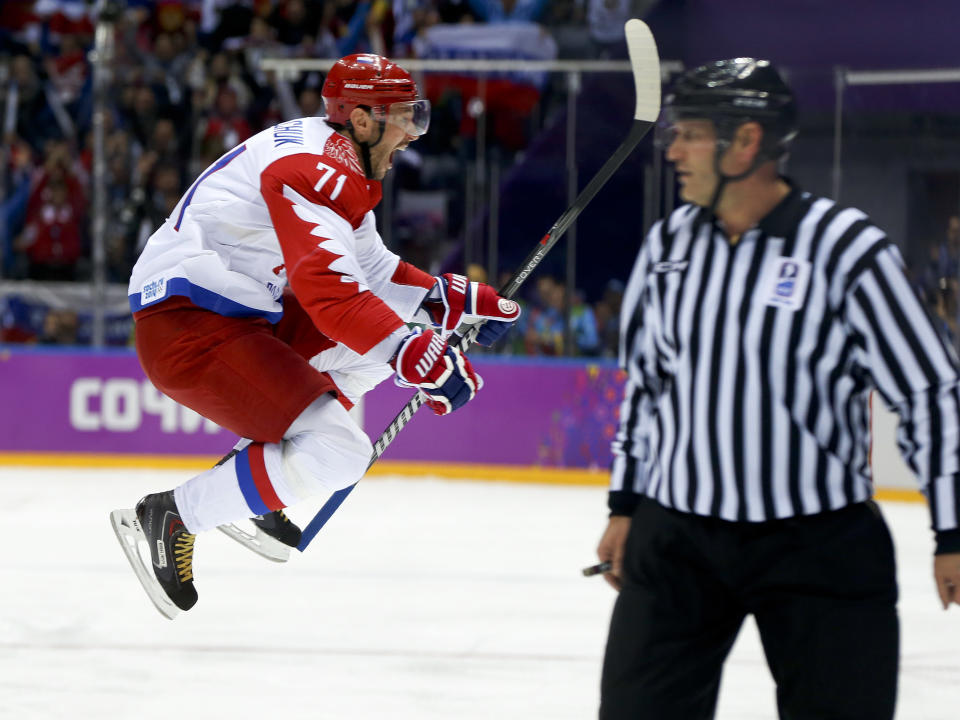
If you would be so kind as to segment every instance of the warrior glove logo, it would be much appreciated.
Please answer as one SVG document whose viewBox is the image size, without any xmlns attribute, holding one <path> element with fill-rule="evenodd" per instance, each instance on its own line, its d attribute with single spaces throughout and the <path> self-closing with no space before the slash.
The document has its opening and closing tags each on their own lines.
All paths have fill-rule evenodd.
<svg viewBox="0 0 960 720">
<path fill-rule="evenodd" d="M 444 340 L 437 334 L 431 341 L 426 351 L 416 364 L 415 369 L 422 378 L 426 378 L 429 371 L 433 366 L 444 350 L 445 344 Z"/>
</svg>

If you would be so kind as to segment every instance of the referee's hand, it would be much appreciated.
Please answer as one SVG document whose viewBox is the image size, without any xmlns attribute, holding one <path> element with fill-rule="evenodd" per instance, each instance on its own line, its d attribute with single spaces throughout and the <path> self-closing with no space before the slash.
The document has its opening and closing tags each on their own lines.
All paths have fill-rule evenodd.
<svg viewBox="0 0 960 720">
<path fill-rule="evenodd" d="M 934 556 L 934 576 L 939 595 L 944 609 L 947 609 L 951 602 L 960 605 L 960 553 L 947 553 Z"/>
<path fill-rule="evenodd" d="M 612 569 L 604 574 L 604 578 L 615 590 L 620 591 L 622 584 L 622 570 L 624 550 L 631 520 L 630 516 L 612 516 L 597 548 L 597 556 L 601 562 L 608 562 L 612 563 Z"/>
</svg>

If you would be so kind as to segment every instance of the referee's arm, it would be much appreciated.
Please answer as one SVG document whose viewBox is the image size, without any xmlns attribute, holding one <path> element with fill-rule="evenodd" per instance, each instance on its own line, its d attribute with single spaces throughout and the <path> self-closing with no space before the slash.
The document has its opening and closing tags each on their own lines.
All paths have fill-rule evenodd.
<svg viewBox="0 0 960 720">
<path fill-rule="evenodd" d="M 660 230 L 661 220 L 651 230 L 639 253 L 624 292 L 620 320 L 619 365 L 627 374 L 624 396 L 620 409 L 618 431 L 612 444 L 613 458 L 608 504 L 611 512 L 608 525 L 597 548 L 597 555 L 601 562 L 611 562 L 612 570 L 604 575 L 607 582 L 619 591 L 624 547 L 629 528 L 630 518 L 646 486 L 645 462 L 648 458 L 649 447 L 646 424 L 651 408 L 650 377 L 645 367 L 652 354 L 647 352 L 650 338 L 643 321 L 649 258 L 650 239 Z"/>
<path fill-rule="evenodd" d="M 898 413 L 900 419 L 899 446 L 904 459 L 916 475 L 929 504 L 936 541 L 935 577 L 944 607 L 952 600 L 960 605 L 960 388 L 956 356 L 941 337 L 907 280 L 899 252 L 886 240 L 866 252 L 847 277 L 847 289 L 844 295 L 844 314 L 853 331 L 859 334 L 867 366 L 878 390 L 888 405 Z"/>
</svg>

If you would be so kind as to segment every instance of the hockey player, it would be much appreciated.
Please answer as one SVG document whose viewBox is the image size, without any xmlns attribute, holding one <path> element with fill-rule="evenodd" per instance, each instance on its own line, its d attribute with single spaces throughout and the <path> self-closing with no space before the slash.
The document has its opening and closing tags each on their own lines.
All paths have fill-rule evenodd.
<svg viewBox="0 0 960 720">
<path fill-rule="evenodd" d="M 147 244 L 133 271 L 128 292 L 136 323 L 136 348 L 147 377 L 165 394 L 248 440 L 223 462 L 170 491 L 145 496 L 133 510 L 116 510 L 111 517 L 118 536 L 143 586 L 162 613 L 170 617 L 196 604 L 191 560 L 196 533 L 250 517 L 262 532 L 291 547 L 299 542 L 300 532 L 281 509 L 314 493 L 343 489 L 362 478 L 373 450 L 369 439 L 346 413 L 362 395 L 394 372 L 398 383 L 418 388 L 433 411 L 441 416 L 465 405 L 483 385 L 468 359 L 445 339 L 460 323 L 486 321 L 477 340 L 489 346 L 519 317 L 518 304 L 500 297 L 488 286 L 451 273 L 435 278 L 388 252 L 376 230 L 373 209 L 381 199 L 381 182 L 396 156 L 428 129 L 430 107 L 405 69 L 378 55 L 350 55 L 334 65 L 322 86 L 327 116 L 293 119 L 261 132 L 224 155 L 200 175 Z M 138 539 L 150 544 L 153 572 L 139 559 Z M 428 326 L 408 329 L 408 321 Z"/>
</svg>

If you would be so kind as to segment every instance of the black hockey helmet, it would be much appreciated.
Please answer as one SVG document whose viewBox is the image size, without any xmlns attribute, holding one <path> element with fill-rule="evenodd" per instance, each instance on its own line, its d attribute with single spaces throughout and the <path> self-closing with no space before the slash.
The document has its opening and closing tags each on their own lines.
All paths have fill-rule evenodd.
<svg viewBox="0 0 960 720">
<path fill-rule="evenodd" d="M 754 121 L 760 124 L 765 131 L 760 160 L 777 160 L 785 154 L 797 133 L 797 112 L 793 94 L 778 72 L 769 61 L 750 58 L 733 58 L 702 65 L 686 72 L 676 80 L 664 101 L 661 122 L 667 128 L 680 119 L 706 119 L 714 122 L 721 151 L 731 142 L 737 127 L 745 122 Z M 668 132 L 659 142 L 668 144 L 670 137 Z"/>
</svg>

